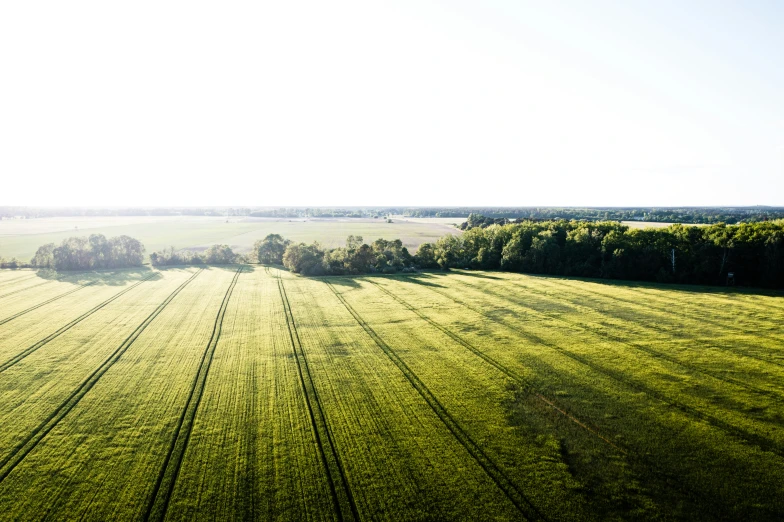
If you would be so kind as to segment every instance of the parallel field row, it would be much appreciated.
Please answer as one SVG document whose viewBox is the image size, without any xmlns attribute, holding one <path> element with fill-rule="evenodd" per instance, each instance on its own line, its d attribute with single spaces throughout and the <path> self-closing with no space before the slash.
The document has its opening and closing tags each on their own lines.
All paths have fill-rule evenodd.
<svg viewBox="0 0 784 522">
<path fill-rule="evenodd" d="M 0 327 L 0 510 L 12 518 L 148 519 L 379 520 L 455 519 L 600 520 L 629 514 L 690 519 L 742 516 L 752 519 L 774 518 L 784 513 L 784 356 L 784 303 L 778 296 L 725 293 L 478 272 L 388 277 L 306 279 L 270 267 L 177 269 L 139 274 L 43 281 L 22 274 L 0 275 L 0 319 L 20 314 Z"/>
</svg>

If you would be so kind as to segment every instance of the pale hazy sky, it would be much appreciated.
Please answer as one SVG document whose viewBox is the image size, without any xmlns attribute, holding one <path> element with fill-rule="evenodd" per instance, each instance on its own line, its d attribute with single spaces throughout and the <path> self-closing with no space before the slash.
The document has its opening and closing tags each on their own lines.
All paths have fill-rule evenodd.
<svg viewBox="0 0 784 522">
<path fill-rule="evenodd" d="M 177 2 L 157 1 L 0 2 L 0 205 L 710 205 L 755 204 L 784 205 L 784 3 L 777 1 L 510 1 L 473 0 Z"/>
</svg>

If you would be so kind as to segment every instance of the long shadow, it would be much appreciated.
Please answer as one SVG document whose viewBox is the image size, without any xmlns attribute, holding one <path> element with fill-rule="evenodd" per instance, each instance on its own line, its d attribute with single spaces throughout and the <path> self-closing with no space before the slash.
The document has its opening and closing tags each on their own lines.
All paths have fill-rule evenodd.
<svg viewBox="0 0 784 522">
<path fill-rule="evenodd" d="M 42 269 L 38 270 L 36 275 L 41 279 L 80 284 L 94 283 L 92 285 L 121 286 L 144 279 L 151 280 L 157 280 L 162 278 L 161 274 L 149 267 L 134 267 L 134 268 L 110 270 L 72 271 L 57 271 L 49 269 Z"/>
<path fill-rule="evenodd" d="M 427 279 L 434 279 L 431 275 L 419 273 L 415 274 L 406 273 L 408 274 L 368 274 L 344 275 L 300 276 L 310 279 L 332 284 L 338 286 L 353 288 L 360 288 L 359 281 L 375 278 L 406 280 L 416 280 L 417 283 L 426 286 L 441 288 L 446 288 L 442 285 L 428 281 Z"/>
<path fill-rule="evenodd" d="M 736 295 L 753 295 L 773 297 L 784 297 L 784 290 L 737 286 L 727 287 L 728 286 L 660 283 L 648 281 L 625 280 L 543 274 L 537 274 L 521 272 L 503 272 L 501 273 L 518 274 L 533 278 L 569 280 L 587 282 L 608 286 L 635 289 L 647 289 L 672 291 L 687 294 L 720 294 L 729 296 Z M 504 278 L 487 275 L 487 271 L 479 272 L 460 270 L 453 270 L 444 274 L 452 273 L 462 275 L 490 279 L 503 280 Z"/>
<path fill-rule="evenodd" d="M 436 278 L 427 274 L 423 274 L 419 275 L 407 275 L 399 277 L 398 279 L 414 282 L 423 286 L 438 288 L 446 288 L 445 286 L 431 281 Z"/>
<path fill-rule="evenodd" d="M 50 269 L 39 269 L 36 274 L 41 279 L 80 284 L 93 283 L 93 285 L 122 286 L 145 279 L 151 281 L 159 280 L 163 277 L 162 273 L 180 271 L 190 268 L 202 268 L 206 270 L 224 271 L 234 273 L 240 265 L 235 263 L 226 265 L 173 265 L 154 268 L 147 266 L 129 268 L 82 271 L 57 271 Z M 243 265 L 246 272 L 252 272 L 261 266 Z"/>
<path fill-rule="evenodd" d="M 495 276 L 489 275 L 483 271 L 461 270 L 457 270 L 454 272 L 463 275 L 478 278 L 496 280 L 503 280 L 503 278 Z M 447 274 L 450 272 L 443 272 Z"/>
<path fill-rule="evenodd" d="M 359 288 L 360 285 L 355 278 L 343 276 L 324 276 L 317 278 L 325 283 L 331 283 L 336 286 L 342 287 L 353 288 Z"/>
</svg>

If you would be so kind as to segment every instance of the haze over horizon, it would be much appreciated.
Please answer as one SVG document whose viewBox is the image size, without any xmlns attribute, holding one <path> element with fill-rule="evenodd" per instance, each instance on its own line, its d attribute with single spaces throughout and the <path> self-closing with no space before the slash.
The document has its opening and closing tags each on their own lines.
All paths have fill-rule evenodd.
<svg viewBox="0 0 784 522">
<path fill-rule="evenodd" d="M 110 4 L 100 2 L 42 3 L 7 2 L 0 7 L 0 171 L 3 181 L 0 205 L 65 206 L 696 206 L 784 205 L 784 37 L 784 6 L 775 2 L 616 2 L 410 1 L 342 1 L 212 4 L 201 2 Z"/>
</svg>

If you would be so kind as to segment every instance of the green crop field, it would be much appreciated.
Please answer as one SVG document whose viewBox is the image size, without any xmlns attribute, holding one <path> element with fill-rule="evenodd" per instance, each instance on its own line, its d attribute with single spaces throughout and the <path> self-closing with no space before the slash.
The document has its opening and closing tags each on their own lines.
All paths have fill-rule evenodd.
<svg viewBox="0 0 784 522">
<path fill-rule="evenodd" d="M 413 252 L 423 242 L 434 242 L 446 233 L 459 234 L 460 230 L 448 223 L 462 223 L 460 218 L 442 219 L 394 218 L 392 224 L 383 219 L 359 218 L 341 218 L 285 219 L 233 217 L 229 218 L 181 216 L 175 217 L 94 217 L 19 219 L 0 220 L 0 257 L 29 261 L 41 245 L 52 242 L 58 244 L 68 237 L 98 233 L 110 236 L 126 235 L 136 238 L 144 244 L 148 253 L 173 246 L 178 249 L 202 250 L 213 244 L 227 244 L 237 252 L 247 252 L 255 241 L 271 233 L 281 234 L 292 241 L 310 243 L 317 240 L 327 247 L 344 246 L 347 235 L 360 235 L 369 243 L 379 238 L 390 240 L 399 239 Z"/>
<path fill-rule="evenodd" d="M 27 270 L 0 271 L 0 520 L 670 520 L 781 520 L 784 516 L 784 297 L 781 293 L 582 280 L 475 271 L 388 276 L 303 278 L 269 266 L 238 266 L 52 274 Z"/>
</svg>

